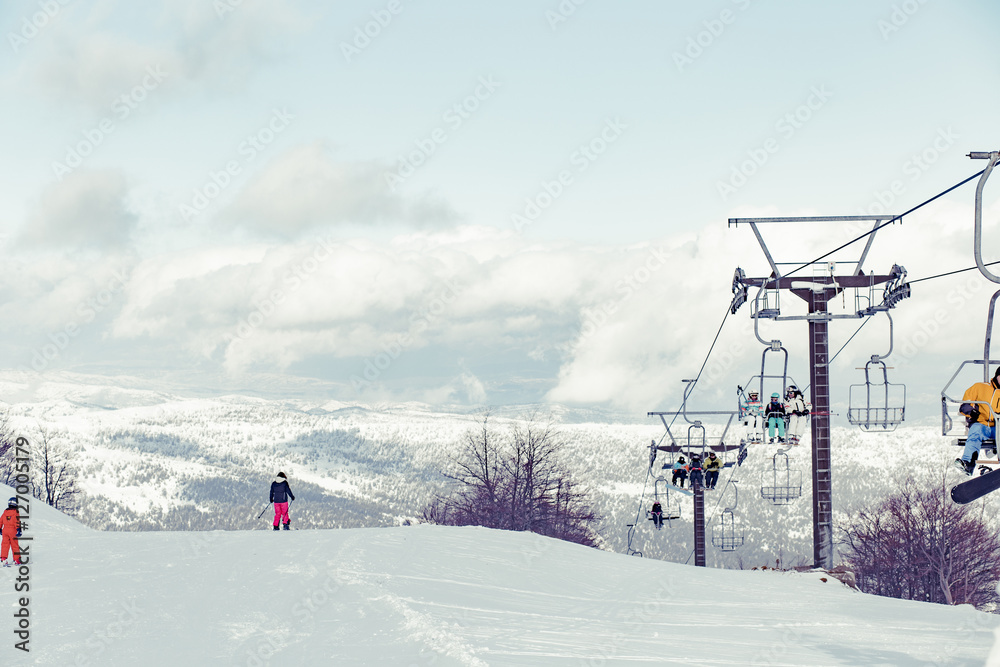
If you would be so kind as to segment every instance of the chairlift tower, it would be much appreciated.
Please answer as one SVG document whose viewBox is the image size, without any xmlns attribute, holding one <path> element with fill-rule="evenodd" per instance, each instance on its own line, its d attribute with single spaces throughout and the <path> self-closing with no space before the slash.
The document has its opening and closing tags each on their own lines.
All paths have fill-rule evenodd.
<svg viewBox="0 0 1000 667">
<path fill-rule="evenodd" d="M 811 393 L 813 408 L 811 415 L 814 549 L 814 566 L 828 569 L 833 566 L 832 470 L 830 428 L 829 324 L 834 319 L 861 319 L 889 309 L 910 295 L 910 286 L 905 282 L 906 270 L 895 264 L 887 274 L 864 274 L 864 264 L 879 227 L 888 221 L 897 220 L 897 215 L 868 216 L 729 218 L 729 227 L 748 225 L 753 232 L 771 268 L 771 276 L 749 279 L 740 268 L 736 269 L 733 284 L 734 297 L 731 308 L 733 313 L 747 301 L 750 287 L 758 288 L 751 313 L 756 338 L 766 346 L 780 347 L 780 341 L 766 341 L 760 337 L 758 325 L 761 318 L 776 321 L 804 320 L 808 323 Z M 849 273 L 834 276 L 838 263 L 819 260 L 802 263 L 776 262 L 761 235 L 760 226 L 766 224 L 800 224 L 817 222 L 838 223 L 873 223 L 866 245 Z M 780 293 L 786 290 L 807 303 L 807 315 L 782 315 L 780 311 Z M 832 314 L 828 308 L 829 301 L 850 289 L 854 289 L 856 313 L 851 314 Z M 822 268 L 822 274 L 796 275 L 799 270 Z M 884 286 L 881 303 L 876 304 L 873 297 L 878 286 Z M 859 294 L 868 290 L 868 299 L 859 301 Z M 784 274 L 782 268 L 790 265 L 798 267 Z"/>
<path fill-rule="evenodd" d="M 693 380 L 684 380 L 688 385 L 685 391 L 685 399 L 680 410 L 673 412 L 648 412 L 646 416 L 657 416 L 663 424 L 670 441 L 670 445 L 657 445 L 655 441 L 650 445 L 650 473 L 655 462 L 657 452 L 661 451 L 673 454 L 681 453 L 689 455 L 698 455 L 703 463 L 708 453 L 713 452 L 725 456 L 726 452 L 741 449 L 740 445 L 726 445 L 726 438 L 736 413 L 731 411 L 705 411 L 689 412 L 686 408 L 686 401 L 694 384 Z M 706 533 L 704 503 L 704 481 L 695 477 L 690 477 L 690 489 L 693 496 L 694 564 L 701 567 L 706 567 Z M 707 431 L 702 421 L 693 417 L 706 415 L 729 417 L 717 444 L 708 444 Z M 686 441 L 678 442 L 670 428 L 671 422 L 666 421 L 668 416 L 674 418 L 682 416 L 688 425 Z M 732 463 L 725 463 L 723 467 L 730 467 Z"/>
</svg>

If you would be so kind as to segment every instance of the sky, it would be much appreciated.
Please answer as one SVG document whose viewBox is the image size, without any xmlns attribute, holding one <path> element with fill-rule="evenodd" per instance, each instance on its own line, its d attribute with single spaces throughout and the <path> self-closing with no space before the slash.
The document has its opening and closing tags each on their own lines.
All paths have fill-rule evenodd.
<svg viewBox="0 0 1000 667">
<path fill-rule="evenodd" d="M 685 379 L 697 375 L 728 307 L 735 267 L 760 277 L 770 270 L 748 226 L 728 226 L 729 217 L 900 214 L 980 170 L 967 152 L 996 150 L 999 60 L 994 35 L 1000 14 L 996 3 L 859 0 L 830 4 L 733 0 L 710 2 L 348 2 L 17 0 L 0 5 L 1 251 L 0 351 L 4 368 L 43 376 L 64 371 L 157 378 L 249 391 L 307 378 L 332 399 L 368 402 L 404 401 L 473 406 L 548 402 L 642 413 L 676 408 Z M 941 388 L 961 361 L 981 354 L 991 285 L 973 272 L 920 283 L 894 313 L 893 376 L 907 384 L 912 417 L 934 419 Z M 865 268 L 883 275 L 897 262 L 915 279 L 972 266 L 973 182 L 879 232 Z M 727 320 L 692 401 L 711 409 L 732 404 L 736 388 L 761 362 L 747 306 Z M 864 225 L 814 224 L 764 227 L 777 261 L 811 260 L 868 229 Z M 835 399 L 842 401 L 866 359 L 889 348 L 888 321 L 880 315 L 853 340 L 834 365 Z M 805 324 L 763 321 L 758 333 L 789 348 L 791 375 L 807 376 Z M 1000 197 L 993 183 L 986 187 L 984 257 L 994 260 Z M 840 348 L 860 323 L 846 319 L 831 325 L 831 345 Z M 836 256 L 841 272 L 860 252 L 857 243 Z M 856 295 L 843 294 L 841 312 L 853 312 Z M 789 297 L 784 314 L 802 311 Z"/>
</svg>

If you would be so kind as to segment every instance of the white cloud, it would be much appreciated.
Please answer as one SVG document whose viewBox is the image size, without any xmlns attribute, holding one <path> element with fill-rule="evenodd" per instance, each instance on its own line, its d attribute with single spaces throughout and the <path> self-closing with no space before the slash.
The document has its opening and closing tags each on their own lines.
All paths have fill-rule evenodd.
<svg viewBox="0 0 1000 667">
<path fill-rule="evenodd" d="M 262 246 L 238 246 L 234 247 L 209 247 L 168 254 L 144 260 L 133 269 L 132 278 L 125 293 L 125 302 L 112 330 L 116 338 L 125 339 L 147 336 L 155 339 L 183 341 L 230 323 L 238 311 L 237 306 L 248 301 L 260 288 L 260 282 L 267 278 L 267 249 Z"/>
<path fill-rule="evenodd" d="M 141 83 L 148 67 L 158 67 L 166 72 L 171 86 L 179 90 L 197 86 L 226 89 L 239 88 L 261 63 L 279 56 L 288 38 L 306 29 L 307 25 L 296 5 L 290 2 L 268 2 L 264 0 L 244 0 L 230 12 L 216 13 L 216 3 L 193 0 L 169 0 L 139 5 L 121 0 L 95 0 L 91 2 L 76 2 L 61 8 L 55 18 L 39 35 L 23 47 L 21 77 L 37 86 L 39 90 L 58 101 L 84 105 L 106 111 L 112 101 Z M 144 33 L 141 38 L 133 37 L 137 21 Z"/>
<path fill-rule="evenodd" d="M 294 236 L 306 229 L 350 223 L 364 225 L 391 222 L 415 223 L 419 225 L 436 225 L 451 221 L 453 215 L 447 207 L 429 199 L 405 200 L 389 191 L 382 176 L 383 168 L 376 163 L 336 162 L 321 141 L 294 148 L 277 157 L 241 190 L 235 201 L 222 215 L 223 221 L 266 233 Z"/>
<path fill-rule="evenodd" d="M 663 376 L 662 361 L 704 333 L 706 322 L 680 315 L 684 309 L 702 309 L 705 301 L 727 302 L 728 280 L 711 294 L 689 270 L 704 257 L 692 254 L 690 241 L 612 249 L 556 244 L 550 249 L 492 231 L 460 229 L 451 234 L 409 234 L 407 244 L 333 241 L 262 248 L 223 248 L 150 260 L 137 267 L 113 333 L 119 340 L 147 336 L 220 362 L 232 374 L 247 370 L 284 369 L 303 360 L 323 357 L 347 360 L 361 372 L 366 361 L 391 352 L 393 361 L 402 354 L 415 367 L 436 363 L 422 358 L 425 350 L 450 350 L 467 358 L 451 389 L 475 403 L 488 398 L 492 380 L 473 370 L 497 354 L 511 354 L 546 364 L 538 350 L 543 346 L 566 364 L 552 396 L 568 402 L 632 403 L 657 391 Z M 606 311 L 605 323 L 591 331 L 587 314 Z"/>
<path fill-rule="evenodd" d="M 128 244 L 137 216 L 129 210 L 126 202 L 128 189 L 124 176 L 119 171 L 103 170 L 78 170 L 61 181 L 47 187 L 18 237 L 20 243 L 30 247 L 85 248 L 97 248 L 120 247 Z"/>
<path fill-rule="evenodd" d="M 182 78 L 185 65 L 177 53 L 168 48 L 139 43 L 105 33 L 66 36 L 55 41 L 44 57 L 27 61 L 31 64 L 24 76 L 31 79 L 42 91 L 59 102 L 82 103 L 110 115 L 116 99 L 127 94 L 146 80 L 149 86 Z M 156 79 L 149 79 L 150 70 L 158 72 Z"/>
<path fill-rule="evenodd" d="M 86 357 L 94 351 L 76 340 L 101 333 L 123 302 L 123 291 L 129 280 L 134 259 L 130 255 L 105 252 L 97 259 L 80 259 L 72 256 L 49 254 L 34 256 L 26 261 L 17 256 L 4 258 L 6 270 L 0 273 L 0 293 L 5 294 L 0 309 L 0 331 L 4 331 L 4 343 L 16 348 L 8 359 L 8 366 L 28 364 L 33 352 L 56 340 L 63 348 L 72 341 L 72 354 Z"/>
</svg>

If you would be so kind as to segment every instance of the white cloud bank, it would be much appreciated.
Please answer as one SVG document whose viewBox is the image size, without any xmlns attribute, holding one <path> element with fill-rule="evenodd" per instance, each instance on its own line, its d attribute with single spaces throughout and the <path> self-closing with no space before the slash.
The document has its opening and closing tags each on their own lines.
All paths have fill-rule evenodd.
<svg viewBox="0 0 1000 667">
<path fill-rule="evenodd" d="M 103 318 L 92 324 L 102 341 L 101 355 L 138 346 L 160 367 L 211 369 L 234 376 L 249 372 L 314 372 L 347 388 L 344 398 L 384 398 L 490 403 L 503 386 L 520 385 L 553 402 L 646 410 L 664 407 L 681 392 L 681 379 L 695 376 L 729 303 L 731 274 L 739 264 L 752 276 L 768 274 L 768 268 L 748 229 L 719 227 L 624 247 L 598 247 L 567 242 L 533 243 L 511 232 L 472 227 L 409 233 L 384 242 L 340 239 L 326 231 L 312 239 L 278 244 L 226 244 L 155 255 L 127 267 L 128 279 Z M 952 279 L 920 283 L 895 312 L 897 366 L 918 368 L 927 354 L 966 358 L 979 353 L 990 285 L 969 289 L 977 274 L 971 272 Z M 7 328 L 41 341 L 109 278 L 99 264 L 38 262 L 5 276 Z M 948 204 L 882 232 L 867 265 L 881 274 L 900 261 L 915 278 L 971 265 L 971 210 L 967 205 Z M 728 323 L 704 378 L 711 397 L 723 399 L 759 360 L 762 347 L 752 336 L 746 306 Z M 776 250 L 809 259 L 855 234 L 832 227 L 814 237 L 791 227 L 768 227 Z M 872 353 L 884 353 L 888 343 L 884 323 L 872 323 L 836 363 L 845 378 Z M 762 322 L 761 336 L 781 338 L 793 353 L 793 372 L 804 376 L 805 324 Z M 832 325 L 834 346 L 847 339 L 856 321 Z M 833 304 L 843 313 L 855 310 L 853 294 Z M 792 296 L 782 304 L 786 313 L 805 312 Z M 933 320 L 933 332 L 913 338 Z M 995 221 L 1000 209 L 995 205 L 986 218 Z M 987 240 L 998 232 L 993 222 L 987 228 Z"/>
</svg>

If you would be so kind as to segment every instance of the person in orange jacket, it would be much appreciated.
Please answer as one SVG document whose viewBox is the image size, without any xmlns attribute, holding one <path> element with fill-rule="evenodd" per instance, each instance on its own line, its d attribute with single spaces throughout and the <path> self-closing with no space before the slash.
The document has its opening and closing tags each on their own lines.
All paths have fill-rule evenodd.
<svg viewBox="0 0 1000 667">
<path fill-rule="evenodd" d="M 21 551 L 17 538 L 21 536 L 21 524 L 19 516 L 16 497 L 11 497 L 8 502 L 8 507 L 0 516 L 0 559 L 5 567 L 9 567 L 6 554 L 10 551 L 15 565 L 21 565 Z"/>
<path fill-rule="evenodd" d="M 983 440 L 995 438 L 995 418 L 1000 409 L 1000 367 L 998 367 L 990 383 L 976 383 L 969 387 L 963 396 L 960 412 L 966 418 L 969 429 L 962 457 L 956 460 L 954 465 L 969 475 L 973 474 L 975 467 L 975 461 L 978 457 Z"/>
</svg>

